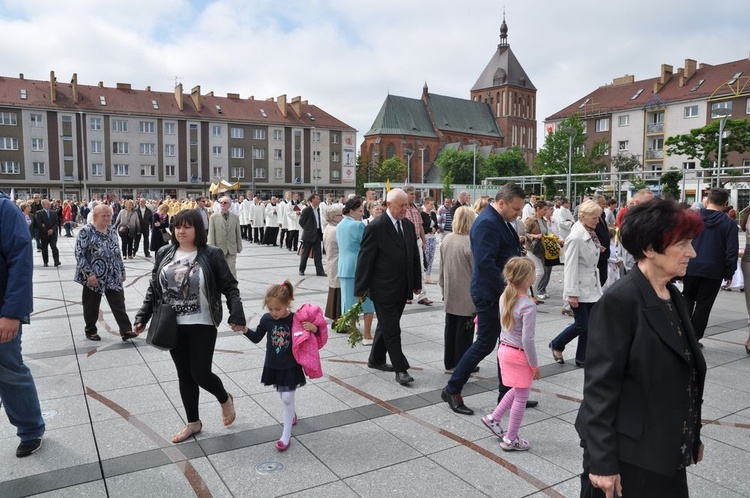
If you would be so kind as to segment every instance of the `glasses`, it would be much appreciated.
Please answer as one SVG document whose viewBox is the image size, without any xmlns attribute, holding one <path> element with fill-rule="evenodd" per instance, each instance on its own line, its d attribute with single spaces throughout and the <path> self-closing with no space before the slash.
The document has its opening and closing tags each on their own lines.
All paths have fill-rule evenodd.
<svg viewBox="0 0 750 498">
<path fill-rule="evenodd" d="M 230 204 L 230 202 L 226 201 L 221 201 L 220 204 Z"/>
</svg>

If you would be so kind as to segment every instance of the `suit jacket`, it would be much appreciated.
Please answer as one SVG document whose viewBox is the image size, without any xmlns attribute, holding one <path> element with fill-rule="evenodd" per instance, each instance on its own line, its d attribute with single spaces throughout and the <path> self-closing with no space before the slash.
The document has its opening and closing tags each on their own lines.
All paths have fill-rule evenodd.
<svg viewBox="0 0 750 498">
<path fill-rule="evenodd" d="M 49 209 L 49 217 L 46 213 L 44 209 L 39 209 L 36 214 L 36 226 L 39 231 L 40 238 L 48 239 L 49 238 L 56 238 L 59 225 L 59 217 L 54 209 Z M 52 235 L 48 234 L 48 230 L 52 230 Z"/>
<path fill-rule="evenodd" d="M 153 220 L 153 214 L 150 208 L 147 207 L 142 215 L 140 206 L 138 206 L 134 209 L 138 212 L 141 228 L 141 233 L 147 233 L 152 224 Z"/>
<path fill-rule="evenodd" d="M 602 294 L 597 265 L 600 258 L 600 252 L 584 225 L 579 221 L 574 224 L 565 243 L 565 259 L 564 276 L 563 299 L 573 296 L 578 297 L 580 303 L 597 302 Z"/>
<path fill-rule="evenodd" d="M 648 470 L 669 476 L 675 475 L 679 466 L 683 424 L 688 414 L 689 402 L 685 393 L 692 373 L 681 342 L 670 323 L 670 317 L 649 282 L 636 265 L 631 272 L 616 282 L 593 307 L 589 322 L 583 399 L 575 425 L 582 442 L 590 454 L 590 472 L 599 475 L 613 475 L 619 472 L 619 460 Z M 695 459 L 700 445 L 700 409 L 706 372 L 706 364 L 695 338 L 690 318 L 680 293 L 671 282 L 667 287 L 681 319 L 682 325 L 696 369 L 698 408 L 695 442 L 692 453 Z"/>
<path fill-rule="evenodd" d="M 346 217 L 336 226 L 336 238 L 339 250 L 338 265 L 338 275 L 342 278 L 354 278 L 356 274 L 357 262 L 365 228 L 364 224 L 351 218 Z"/>
<path fill-rule="evenodd" d="M 302 211 L 299 221 L 299 224 L 302 229 L 302 242 L 314 242 L 317 240 L 322 240 L 322 228 L 323 222 L 322 217 L 322 213 L 319 208 L 317 208 L 320 221 L 320 226 L 317 226 L 314 212 L 315 208 L 311 205 Z"/>
<path fill-rule="evenodd" d="M 242 242 L 239 218 L 236 214 L 229 212 L 229 218 L 225 221 L 221 213 L 213 215 L 209 218 L 208 244 L 220 248 L 224 254 L 234 255 L 242 252 Z M 228 232 L 226 230 L 226 224 L 228 224 Z M 229 233 L 226 237 L 224 233 Z"/>
<path fill-rule="evenodd" d="M 601 243 L 602 246 L 605 247 L 605 251 L 599 255 L 599 261 L 605 261 L 609 259 L 610 255 L 610 239 L 609 230 L 604 212 L 601 215 L 596 227 L 594 230 Z"/>
<path fill-rule="evenodd" d="M 521 248 L 518 233 L 512 228 L 507 223 L 493 207 L 489 206 L 475 219 L 470 232 L 471 246 L 474 262 L 470 287 L 471 296 L 490 301 L 498 301 L 506 285 L 502 272 L 507 261 L 512 257 L 521 255 Z"/>
<path fill-rule="evenodd" d="M 398 233 L 389 215 L 385 213 L 373 220 L 365 229 L 357 262 L 355 278 L 355 296 L 363 296 L 366 290 L 369 296 L 374 302 L 393 303 L 403 303 L 412 296 L 412 290 L 421 289 L 421 268 L 414 225 L 406 217 L 401 221 L 404 234 L 403 239 Z"/>
</svg>

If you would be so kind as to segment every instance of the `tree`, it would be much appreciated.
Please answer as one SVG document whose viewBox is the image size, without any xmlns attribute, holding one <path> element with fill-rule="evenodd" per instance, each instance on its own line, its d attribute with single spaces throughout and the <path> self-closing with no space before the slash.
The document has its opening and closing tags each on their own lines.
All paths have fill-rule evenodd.
<svg viewBox="0 0 750 498">
<path fill-rule="evenodd" d="M 407 164 L 399 157 L 394 156 L 394 157 L 382 161 L 379 165 L 377 173 L 377 181 L 384 182 L 388 180 L 400 183 L 406 178 L 407 170 Z"/>
<path fill-rule="evenodd" d="M 611 162 L 612 170 L 619 173 L 629 173 L 619 175 L 621 181 L 629 181 L 632 185 L 634 190 L 639 190 L 647 187 L 642 174 L 642 165 L 640 160 L 640 156 L 625 152 L 627 153 L 619 153 L 612 157 Z M 618 203 L 623 200 L 618 198 Z"/>
<path fill-rule="evenodd" d="M 671 170 L 663 173 L 661 176 L 662 193 L 671 195 L 673 199 L 678 200 L 681 198 L 680 182 L 684 175 L 678 170 Z"/>
<path fill-rule="evenodd" d="M 444 198 L 452 198 L 453 194 L 452 179 L 450 173 L 443 175 L 443 194 Z"/>
<path fill-rule="evenodd" d="M 442 178 L 449 174 L 451 177 L 451 183 L 472 185 L 474 181 L 474 150 L 471 148 L 460 151 L 455 149 L 443 151 L 436 160 L 435 165 L 440 169 Z M 480 154 L 476 154 L 476 183 L 478 184 L 485 178 L 491 175 L 491 171 L 487 168 L 485 158 Z"/>
<path fill-rule="evenodd" d="M 684 155 L 689 158 L 698 160 L 703 168 L 711 168 L 712 159 L 715 160 L 718 147 L 720 121 L 716 120 L 700 128 L 693 129 L 687 134 L 673 136 L 668 138 L 665 143 L 668 155 Z M 724 136 L 722 140 L 722 161 L 731 152 L 743 153 L 750 148 L 750 122 L 746 119 L 727 120 L 724 130 Z"/>
<path fill-rule="evenodd" d="M 494 177 L 525 176 L 531 174 L 525 161 L 523 153 L 519 147 L 512 147 L 499 154 L 492 154 L 485 160 L 485 169 L 489 176 Z"/>
<path fill-rule="evenodd" d="M 355 177 L 356 181 L 355 190 L 358 195 L 364 196 L 366 191 L 364 187 L 364 183 L 368 181 L 368 169 L 370 165 L 369 159 L 364 156 L 360 155 L 357 157 L 357 161 L 355 173 Z"/>
</svg>

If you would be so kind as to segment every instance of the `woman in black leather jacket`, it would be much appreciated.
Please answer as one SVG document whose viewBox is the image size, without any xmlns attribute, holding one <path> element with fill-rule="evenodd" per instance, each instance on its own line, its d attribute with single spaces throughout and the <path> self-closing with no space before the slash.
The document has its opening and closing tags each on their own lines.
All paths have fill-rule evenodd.
<svg viewBox="0 0 750 498">
<path fill-rule="evenodd" d="M 178 333 L 178 344 L 170 353 L 177 369 L 180 393 L 187 416 L 187 425 L 172 438 L 172 442 L 178 443 L 201 431 L 202 425 L 199 416 L 199 386 L 213 394 L 221 404 L 223 422 L 225 426 L 231 425 L 236 417 L 232 397 L 227 393 L 220 379 L 211 370 L 214 349 L 217 337 L 217 328 L 222 319 L 221 295 L 225 295 L 230 313 L 229 325 L 245 325 L 245 318 L 237 284 L 220 249 L 207 245 L 207 236 L 200 213 L 195 210 L 183 210 L 172 218 L 174 244 L 162 247 L 157 253 L 150 283 L 142 306 L 135 318 L 134 332 L 141 333 L 152 315 L 155 306 L 162 302 L 171 304 L 177 315 Z"/>
</svg>

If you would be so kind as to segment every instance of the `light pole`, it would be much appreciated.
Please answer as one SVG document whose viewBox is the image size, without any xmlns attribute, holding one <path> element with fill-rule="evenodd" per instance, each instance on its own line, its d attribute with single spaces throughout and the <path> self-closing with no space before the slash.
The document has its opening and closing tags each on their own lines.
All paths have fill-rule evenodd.
<svg viewBox="0 0 750 498">
<path fill-rule="evenodd" d="M 253 195 L 256 195 L 255 177 L 254 164 L 255 155 L 254 150 L 255 152 L 255 147 L 256 146 L 252 145 L 251 150 L 251 171 L 252 187 Z"/>
<path fill-rule="evenodd" d="M 408 148 L 404 148 L 404 153 L 407 157 L 407 175 L 405 183 L 407 184 L 410 183 L 410 160 L 413 154 L 413 151 Z"/>
<path fill-rule="evenodd" d="M 317 147 L 315 144 L 315 138 L 316 128 L 312 127 L 311 135 L 313 143 L 313 152 L 312 156 L 313 169 L 314 189 L 314 193 L 318 193 L 318 169 L 316 165 L 316 161 L 315 154 Z"/>
<path fill-rule="evenodd" d="M 420 183 L 421 189 L 421 198 L 424 198 L 424 179 L 425 181 L 424 174 L 424 153 L 425 149 L 423 146 L 422 148 L 418 148 L 421 154 L 421 179 Z"/>
<path fill-rule="evenodd" d="M 719 129 L 719 134 L 717 156 L 717 182 L 716 184 L 719 189 L 721 186 L 720 181 L 721 173 L 722 145 L 724 128 L 729 117 L 731 113 L 728 109 L 724 108 L 719 108 L 712 111 L 712 116 L 720 118 Z"/>
<path fill-rule="evenodd" d="M 566 192 L 567 197 L 571 203 L 572 201 L 570 196 L 571 190 L 571 185 L 572 163 L 572 148 L 574 139 L 577 134 L 577 129 L 573 127 L 567 127 L 562 130 L 568 135 L 569 139 L 568 169 L 567 177 Z"/>
<path fill-rule="evenodd" d="M 473 169 L 472 190 L 472 194 L 474 200 L 476 197 L 475 193 L 476 189 L 476 154 L 477 150 L 478 142 L 474 140 L 468 142 L 473 145 Z"/>
<path fill-rule="evenodd" d="M 375 157 L 379 157 L 379 153 L 375 152 L 373 152 L 373 155 L 372 160 L 368 169 L 368 183 L 372 182 L 371 181 L 371 170 L 375 163 Z"/>
</svg>

